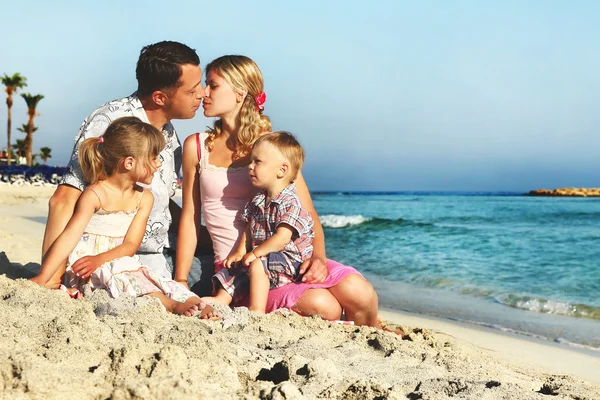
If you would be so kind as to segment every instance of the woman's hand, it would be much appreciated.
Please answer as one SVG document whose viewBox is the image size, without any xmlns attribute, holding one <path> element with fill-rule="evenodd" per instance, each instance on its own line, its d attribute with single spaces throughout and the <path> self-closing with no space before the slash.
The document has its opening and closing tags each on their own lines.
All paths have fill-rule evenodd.
<svg viewBox="0 0 600 400">
<path fill-rule="evenodd" d="M 313 256 L 313 257 L 303 262 L 300 268 L 299 273 L 302 277 L 301 282 L 309 284 L 318 284 L 324 282 L 328 275 L 328 270 L 326 266 L 326 260 L 319 257 Z"/>
<path fill-rule="evenodd" d="M 86 256 L 77 260 L 71 267 L 73 271 L 78 277 L 88 280 L 93 273 L 103 264 L 102 260 L 97 256 Z"/>
</svg>

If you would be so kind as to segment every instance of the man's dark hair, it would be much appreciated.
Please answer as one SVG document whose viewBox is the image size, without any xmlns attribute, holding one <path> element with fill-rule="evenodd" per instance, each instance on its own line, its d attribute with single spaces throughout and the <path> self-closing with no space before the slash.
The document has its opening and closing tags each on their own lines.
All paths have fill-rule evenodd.
<svg viewBox="0 0 600 400">
<path fill-rule="evenodd" d="M 136 77 L 138 81 L 138 97 L 145 97 L 150 95 L 157 90 L 174 90 L 181 86 L 180 78 L 182 73 L 181 66 L 186 64 L 199 65 L 200 61 L 198 56 L 195 50 L 181 43 L 172 41 L 164 41 L 146 46 L 141 50 L 136 69 Z"/>
</svg>

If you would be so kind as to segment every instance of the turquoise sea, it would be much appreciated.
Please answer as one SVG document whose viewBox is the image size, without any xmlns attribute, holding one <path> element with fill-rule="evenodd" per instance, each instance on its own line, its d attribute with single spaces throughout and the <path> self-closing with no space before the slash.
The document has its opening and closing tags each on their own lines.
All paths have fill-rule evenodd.
<svg viewBox="0 0 600 400">
<path fill-rule="evenodd" d="M 586 198 L 526 197 L 519 193 L 469 193 L 401 192 L 395 193 L 315 192 L 313 198 L 325 230 L 328 257 L 357 268 L 372 282 L 376 289 L 383 307 L 471 323 L 582 347 L 600 349 L 600 199 Z"/>
</svg>

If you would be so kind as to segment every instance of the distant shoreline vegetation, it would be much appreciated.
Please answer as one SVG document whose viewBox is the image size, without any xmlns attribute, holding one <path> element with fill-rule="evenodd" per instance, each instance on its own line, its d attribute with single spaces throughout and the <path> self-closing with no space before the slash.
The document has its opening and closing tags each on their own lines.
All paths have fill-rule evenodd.
<svg viewBox="0 0 600 400">
<path fill-rule="evenodd" d="M 506 191 L 311 191 L 311 195 L 329 195 L 352 196 L 459 196 L 482 197 L 516 197 L 527 196 L 550 197 L 600 197 L 600 188 L 559 188 L 551 190 L 543 189 L 533 190 L 528 192 Z"/>
<path fill-rule="evenodd" d="M 553 197 L 600 197 L 600 188 L 559 188 L 551 190 L 543 189 L 533 190 L 526 194 L 528 196 Z"/>
<path fill-rule="evenodd" d="M 18 185 L 26 184 L 35 185 L 42 185 L 47 184 L 54 185 L 59 183 L 61 178 L 67 167 L 55 167 L 43 165 L 32 167 L 24 165 L 11 166 L 5 165 L 0 165 L 0 183 Z"/>
</svg>

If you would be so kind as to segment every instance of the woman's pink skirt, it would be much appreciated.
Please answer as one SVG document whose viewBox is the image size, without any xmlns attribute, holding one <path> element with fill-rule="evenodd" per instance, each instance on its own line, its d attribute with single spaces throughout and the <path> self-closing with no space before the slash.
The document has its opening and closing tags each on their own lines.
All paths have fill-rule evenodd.
<svg viewBox="0 0 600 400">
<path fill-rule="evenodd" d="M 280 308 L 292 308 L 304 293 L 307 289 L 323 288 L 327 289 L 337 285 L 347 276 L 353 274 L 358 274 L 362 276 L 355 268 L 341 264 L 335 261 L 327 259 L 326 265 L 328 270 L 328 278 L 322 283 L 317 284 L 297 283 L 292 283 L 270 291 L 267 302 L 266 312 L 271 312 Z"/>
</svg>

